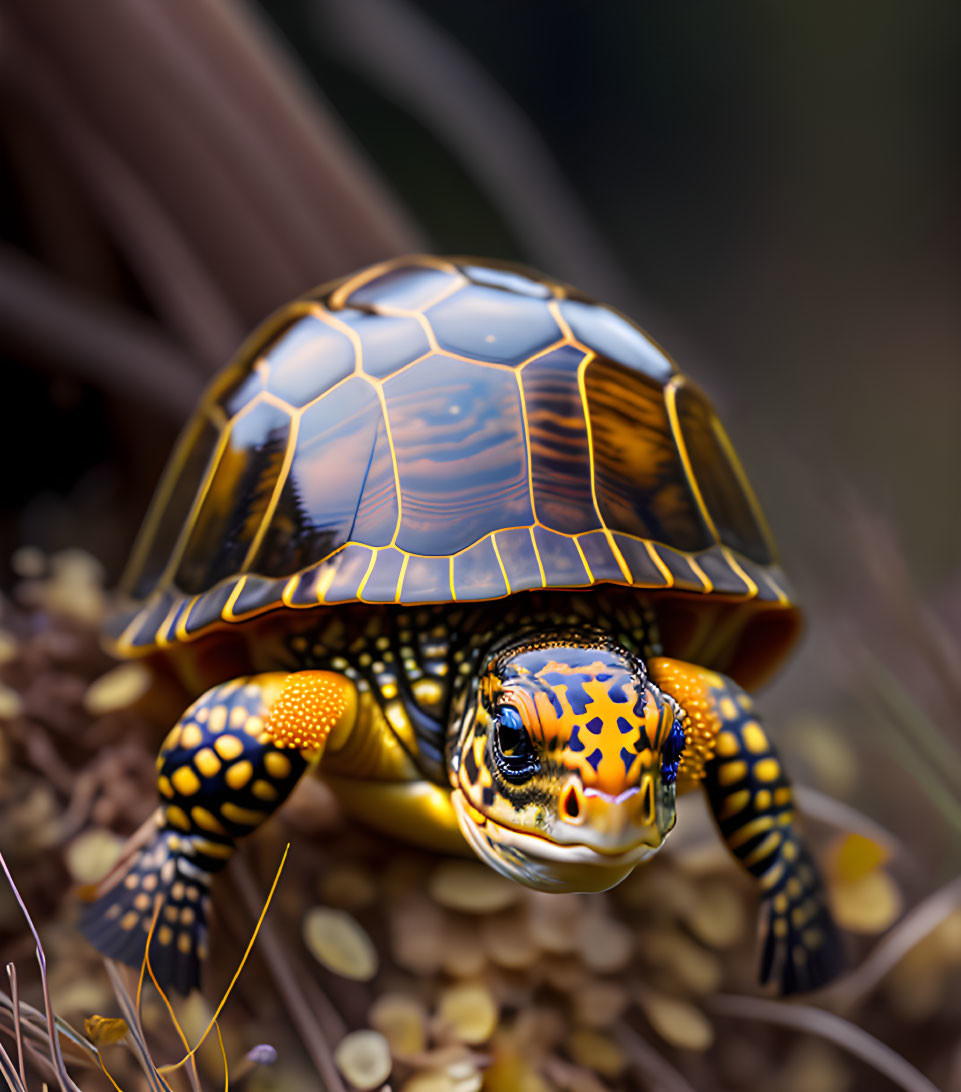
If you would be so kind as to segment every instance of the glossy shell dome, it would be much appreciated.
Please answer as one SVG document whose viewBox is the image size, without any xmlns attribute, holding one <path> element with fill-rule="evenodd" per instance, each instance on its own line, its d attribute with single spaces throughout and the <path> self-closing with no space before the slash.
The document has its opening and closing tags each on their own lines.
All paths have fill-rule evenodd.
<svg viewBox="0 0 961 1092">
<path fill-rule="evenodd" d="M 278 312 L 249 339 L 235 362 L 213 383 L 179 441 L 143 527 L 124 580 L 125 603 L 110 627 L 116 650 L 127 655 L 162 647 L 278 609 L 306 609 L 341 603 L 477 602 L 537 588 L 580 589 L 607 582 L 691 598 L 724 597 L 771 611 L 793 611 L 756 501 L 710 404 L 647 336 L 621 314 L 527 270 L 474 260 L 412 257 L 381 264 L 311 293 Z"/>
</svg>

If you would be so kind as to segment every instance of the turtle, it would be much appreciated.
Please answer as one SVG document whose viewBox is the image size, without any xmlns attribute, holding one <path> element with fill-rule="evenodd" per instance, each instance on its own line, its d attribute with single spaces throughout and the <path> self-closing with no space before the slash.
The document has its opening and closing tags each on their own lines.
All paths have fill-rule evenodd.
<svg viewBox="0 0 961 1092">
<path fill-rule="evenodd" d="M 267 319 L 209 387 L 174 450 L 131 556 L 104 639 L 118 657 L 145 657 L 174 670 L 195 698 L 163 741 L 157 762 L 158 808 L 149 834 L 89 899 L 81 921 L 86 936 L 105 955 L 136 966 L 146 951 L 159 984 L 186 993 L 198 984 L 206 946 L 210 884 L 243 839 L 277 810 L 308 771 L 325 779 L 348 815 L 395 838 L 448 853 L 471 853 L 507 877 L 539 890 L 595 892 L 612 888 L 661 846 L 675 823 L 676 795 L 701 789 L 726 848 L 755 881 L 760 903 L 759 979 L 782 995 L 818 988 L 840 971 L 842 945 L 817 866 L 803 839 L 790 782 L 749 694 L 781 664 L 800 632 L 800 612 L 779 566 L 768 527 L 727 435 L 706 396 L 639 327 L 618 311 L 526 267 L 481 259 L 414 256 L 382 262 L 305 294 Z"/>
</svg>

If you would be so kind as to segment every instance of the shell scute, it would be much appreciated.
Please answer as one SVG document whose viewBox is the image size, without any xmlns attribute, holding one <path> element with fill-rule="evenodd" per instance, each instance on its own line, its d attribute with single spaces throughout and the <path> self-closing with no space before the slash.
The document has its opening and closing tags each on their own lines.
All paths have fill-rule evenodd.
<svg viewBox="0 0 961 1092">
<path fill-rule="evenodd" d="M 181 630 L 189 636 L 204 630 L 219 621 L 233 592 L 232 584 L 220 583 L 202 594 L 188 604 L 185 613 L 179 613 L 169 626 L 168 631 L 171 637 Z"/>
<path fill-rule="evenodd" d="M 670 586 L 672 582 L 668 570 L 657 562 L 651 552 L 652 548 L 635 538 L 623 534 L 613 533 L 612 538 L 631 575 L 632 582 L 655 588 Z"/>
<path fill-rule="evenodd" d="M 464 551 L 455 555 L 453 559 L 453 578 L 455 594 L 458 600 L 485 600 L 505 596 L 508 592 L 506 580 L 491 536 L 487 536 Z"/>
<path fill-rule="evenodd" d="M 252 403 L 259 394 L 265 390 L 266 382 L 266 369 L 258 368 L 245 374 L 238 376 L 236 380 L 224 386 L 218 397 L 218 404 L 228 419 L 235 416 Z"/>
<path fill-rule="evenodd" d="M 345 334 L 313 316 L 307 315 L 292 325 L 264 355 L 262 371 L 267 374 L 266 389 L 293 407 L 302 407 L 325 394 L 332 386 L 352 373 L 356 365 L 356 356 L 353 344 Z"/>
<path fill-rule="evenodd" d="M 675 402 L 681 442 L 704 503 L 722 541 L 760 564 L 772 562 L 772 551 L 753 499 L 740 480 L 742 472 L 722 427 L 704 395 L 692 385 L 686 382 L 676 387 Z"/>
<path fill-rule="evenodd" d="M 521 373 L 528 427 L 532 482 L 538 520 L 557 531 L 573 533 L 601 527 L 601 519 L 594 503 L 592 484 L 590 439 L 578 377 L 586 355 L 581 349 L 566 345 L 542 355 L 526 364 Z"/>
<path fill-rule="evenodd" d="M 115 640 L 123 647 L 133 652 L 149 649 L 157 645 L 157 638 L 172 607 L 177 602 L 182 609 L 189 600 L 178 599 L 170 590 L 162 590 L 153 596 L 142 608 L 131 616 L 118 614 L 109 619 L 105 628 L 106 635 Z"/>
<path fill-rule="evenodd" d="M 514 374 L 504 369 L 491 369 L 436 353 L 386 381 L 383 386 L 402 495 L 402 510 L 396 545 L 413 554 L 451 555 L 483 537 L 492 527 L 532 523 L 526 446 L 520 395 Z"/>
<path fill-rule="evenodd" d="M 672 586 L 681 590 L 694 591 L 705 591 L 705 584 L 694 567 L 690 558 L 658 542 L 653 548 L 661 562 L 665 565 L 671 575 Z"/>
<path fill-rule="evenodd" d="M 518 270 L 467 264 L 459 266 L 461 270 L 473 283 L 494 287 L 513 293 L 540 299 L 550 299 L 552 295 L 551 289 L 545 284 Z"/>
<path fill-rule="evenodd" d="M 406 567 L 398 602 L 406 604 L 425 602 L 444 602 L 452 599 L 451 582 L 451 560 L 447 557 L 421 556 L 411 556 Z"/>
<path fill-rule="evenodd" d="M 607 526 L 646 540 L 668 542 L 684 550 L 695 551 L 709 547 L 714 541 L 700 512 L 677 457 L 676 446 L 661 386 L 646 379 L 629 380 L 623 366 L 600 357 L 587 364 L 584 379 L 594 457 L 594 477 L 599 511 Z"/>
<path fill-rule="evenodd" d="M 263 538 L 252 565 L 253 572 L 276 577 L 293 574 L 344 545 L 349 539 L 376 445 L 382 414 L 376 392 L 363 377 L 354 376 L 306 408 L 300 416 L 297 438 L 285 476 L 276 478 L 281 490 L 270 519 L 265 523 Z"/>
<path fill-rule="evenodd" d="M 229 617 L 235 620 L 239 620 L 247 616 L 261 612 L 277 602 L 280 597 L 276 579 L 271 579 L 249 574 L 244 577 L 234 600 L 229 609 Z"/>
<path fill-rule="evenodd" d="M 373 546 L 383 546 L 391 542 L 398 525 L 399 506 L 391 444 L 386 419 L 382 414 L 377 426 L 376 435 L 356 507 L 356 514 L 348 537 Z"/>
<path fill-rule="evenodd" d="M 518 591 L 544 587 L 544 580 L 531 528 L 510 528 L 497 532 L 494 537 L 498 552 L 504 567 L 508 583 L 512 591 Z"/>
<path fill-rule="evenodd" d="M 258 398 L 232 420 L 215 468 L 196 511 L 174 580 L 178 587 L 191 594 L 198 594 L 242 570 L 270 505 L 278 472 L 285 459 L 290 439 L 291 419 L 289 412 L 274 404 Z"/>
<path fill-rule="evenodd" d="M 674 366 L 661 350 L 633 324 L 614 310 L 581 300 L 567 299 L 559 303 L 559 311 L 576 339 L 598 355 L 633 368 L 661 384 L 667 381 L 674 371 Z"/>
<path fill-rule="evenodd" d="M 484 285 L 468 285 L 432 307 L 425 313 L 439 346 L 452 352 L 487 363 L 518 365 L 540 351 L 561 340 L 562 333 L 550 311 L 541 301 Z"/>
<path fill-rule="evenodd" d="M 378 551 L 372 568 L 360 592 L 360 597 L 364 602 L 377 603 L 391 603 L 396 601 L 399 582 L 404 566 L 404 554 L 399 550 L 392 548 Z"/>
<path fill-rule="evenodd" d="M 335 578 L 342 560 L 340 551 L 329 558 L 299 573 L 284 585 L 281 596 L 284 603 L 292 607 L 305 608 L 315 607 L 326 602 L 326 594 Z"/>
<path fill-rule="evenodd" d="M 198 414 L 188 426 L 178 443 L 171 460 L 172 471 L 164 481 L 163 488 L 155 503 L 164 505 L 161 513 L 156 506 L 151 511 L 129 566 L 124 583 L 126 592 L 137 600 L 145 599 L 158 585 L 162 574 L 174 556 L 177 543 L 186 533 L 190 513 L 203 483 L 208 475 L 220 441 L 221 431 L 203 414 Z"/>
<path fill-rule="evenodd" d="M 699 555 L 698 564 L 717 593 L 738 596 L 745 596 L 750 594 L 750 586 L 744 576 L 743 571 L 735 570 L 722 554 L 707 554 Z"/>
<path fill-rule="evenodd" d="M 340 552 L 332 580 L 324 589 L 323 602 L 331 603 L 355 601 L 358 597 L 357 593 L 363 582 L 374 559 L 375 551 L 366 546 L 351 542 Z"/>
<path fill-rule="evenodd" d="M 584 587 L 590 584 L 590 577 L 585 567 L 584 561 L 573 538 L 539 525 L 533 529 L 534 544 L 541 563 L 545 587 Z"/>
<path fill-rule="evenodd" d="M 421 264 L 412 262 L 408 264 L 398 264 L 370 277 L 370 270 L 361 275 L 359 284 L 352 288 L 354 279 L 350 278 L 330 295 L 328 302 L 334 312 L 344 307 L 374 310 L 378 312 L 422 312 L 432 304 L 466 283 L 465 279 L 451 264 Z"/>
<path fill-rule="evenodd" d="M 626 574 L 622 565 L 612 547 L 612 542 L 615 537 L 606 531 L 592 531 L 578 536 L 578 542 L 584 555 L 585 560 L 594 582 L 605 582 L 625 584 L 630 582 L 630 576 Z"/>
<path fill-rule="evenodd" d="M 337 320 L 357 336 L 360 348 L 360 367 L 365 374 L 380 380 L 386 379 L 400 369 L 428 353 L 431 347 L 424 326 L 415 318 L 408 315 L 389 315 L 344 308 L 336 313 Z"/>
<path fill-rule="evenodd" d="M 716 667 L 757 677 L 778 658 L 796 633 L 797 621 L 763 518 L 730 444 L 708 401 L 631 321 L 565 286 L 518 268 L 475 260 L 416 257 L 386 262 L 314 291 L 267 321 L 210 389 L 175 452 L 133 554 L 124 585 L 129 601 L 109 624 L 116 652 L 151 651 L 276 610 L 356 602 L 407 604 L 486 600 L 534 588 L 584 588 L 604 582 L 649 590 L 663 608 L 658 619 L 675 654 L 691 651 L 704 596 L 727 600 L 733 622 L 724 629 L 727 655 Z"/>
</svg>

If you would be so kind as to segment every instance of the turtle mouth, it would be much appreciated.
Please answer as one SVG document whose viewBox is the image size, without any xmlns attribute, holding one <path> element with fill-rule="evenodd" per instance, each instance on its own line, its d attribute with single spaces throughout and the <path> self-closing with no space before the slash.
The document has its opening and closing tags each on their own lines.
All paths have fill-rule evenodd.
<svg viewBox="0 0 961 1092">
<path fill-rule="evenodd" d="M 482 814 L 470 803 L 462 789 L 456 788 L 450 793 L 462 833 L 472 848 L 483 861 L 506 877 L 538 890 L 557 892 L 598 892 L 616 886 L 642 861 L 656 852 L 656 848 L 644 843 L 620 852 L 603 852 L 585 844 L 559 844 L 545 837 L 505 826 Z"/>
</svg>

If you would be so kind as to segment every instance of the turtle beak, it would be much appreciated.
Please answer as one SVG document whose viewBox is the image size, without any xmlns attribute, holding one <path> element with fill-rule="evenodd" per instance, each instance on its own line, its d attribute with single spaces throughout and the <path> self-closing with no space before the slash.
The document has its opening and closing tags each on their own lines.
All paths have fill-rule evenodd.
<svg viewBox="0 0 961 1092">
<path fill-rule="evenodd" d="M 656 820 L 654 775 L 648 773 L 643 775 L 638 785 L 630 787 L 615 795 L 593 786 L 584 786 L 576 774 L 570 776 L 561 791 L 556 828 L 551 831 L 551 837 L 560 843 L 587 845 L 600 853 L 619 854 L 641 845 L 657 848 L 664 839 Z"/>
<path fill-rule="evenodd" d="M 596 892 L 609 889 L 622 881 L 637 865 L 655 850 L 634 838 L 626 849 L 619 852 L 613 848 L 603 851 L 583 841 L 564 844 L 551 838 L 504 826 L 476 810 L 459 788 L 450 794 L 462 833 L 479 858 L 504 876 L 537 890 L 552 892 Z"/>
</svg>

